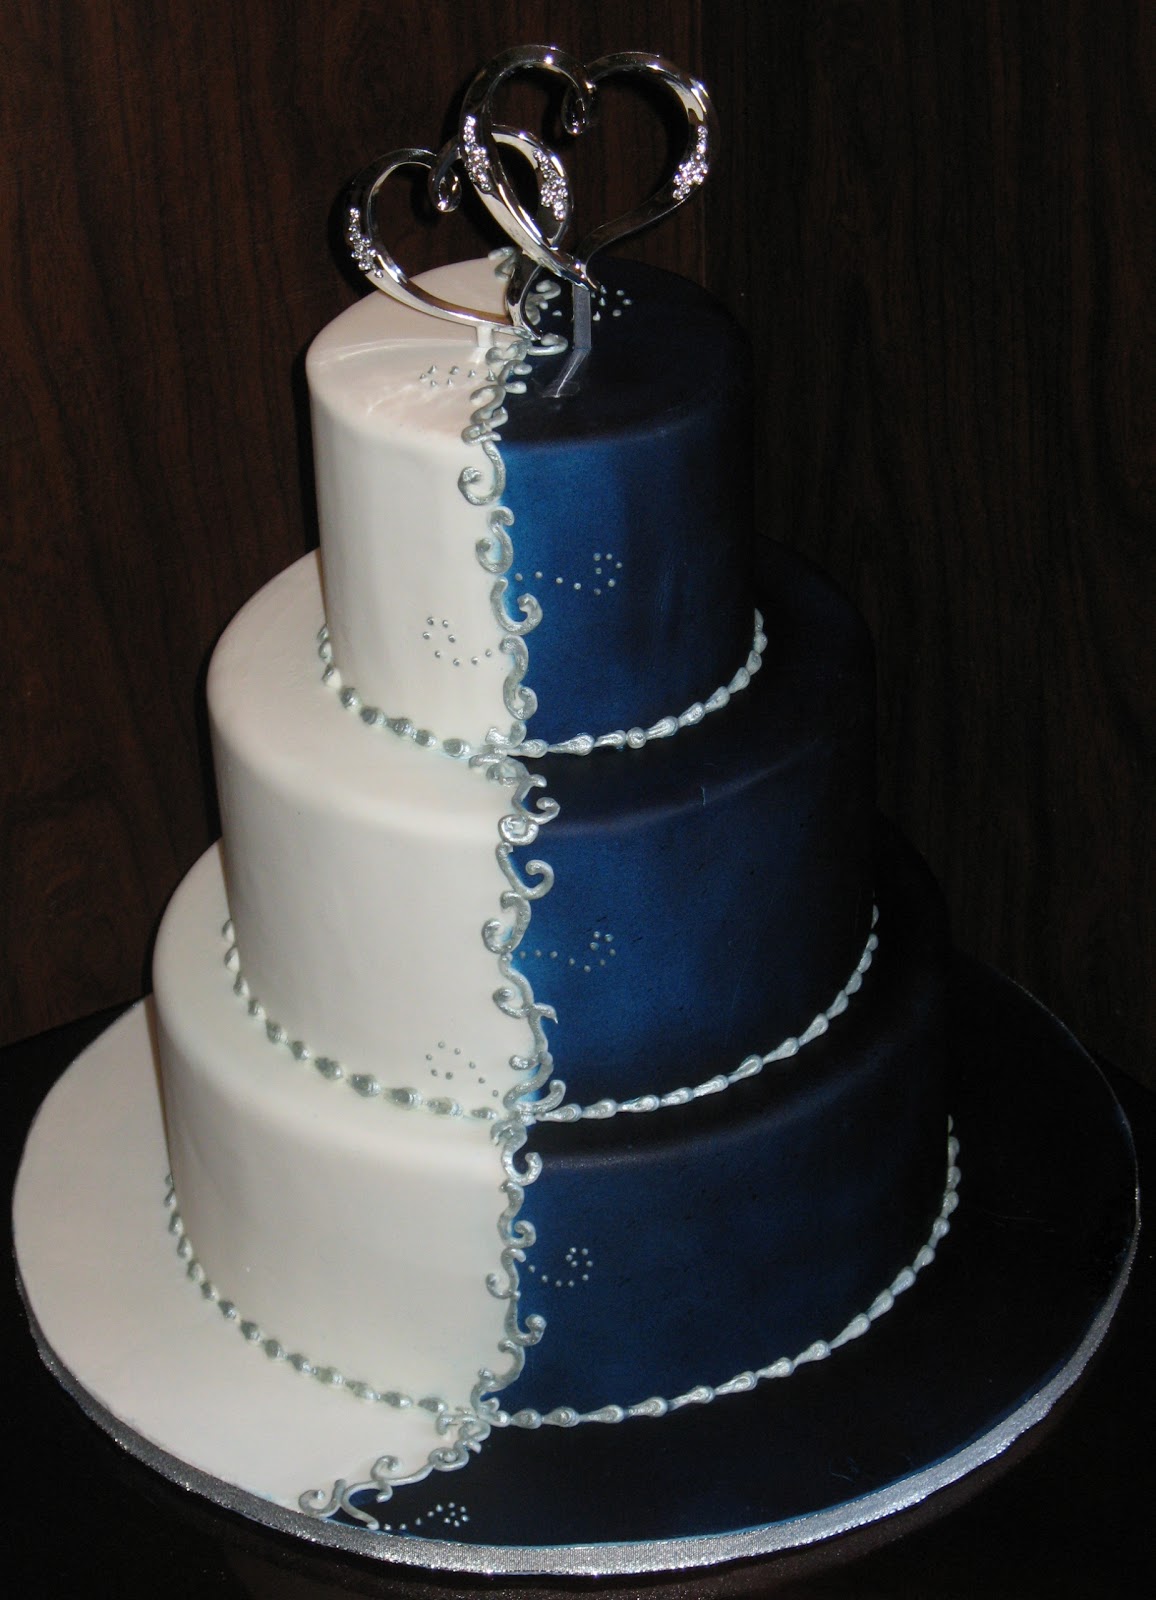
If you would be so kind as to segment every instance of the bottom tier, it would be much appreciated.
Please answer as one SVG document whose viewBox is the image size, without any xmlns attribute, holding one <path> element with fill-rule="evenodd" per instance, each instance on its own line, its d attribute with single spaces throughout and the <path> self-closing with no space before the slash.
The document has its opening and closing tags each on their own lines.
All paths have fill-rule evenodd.
<svg viewBox="0 0 1156 1600">
<path fill-rule="evenodd" d="M 878 947 L 860 988 L 796 1054 L 678 1105 L 535 1124 L 528 1142 L 543 1168 L 523 1197 L 486 1122 L 359 1095 L 356 1077 L 334 1080 L 294 1056 L 233 993 L 218 931 L 227 914 L 218 854 L 210 851 L 178 891 L 158 939 L 155 976 L 168 1138 L 181 1219 L 203 1292 L 227 1301 L 266 1352 L 398 1405 L 468 1409 L 479 1371 L 507 1373 L 519 1330 L 545 1317 L 545 1335 L 528 1349 L 523 1375 L 500 1393 L 500 1421 L 535 1426 L 543 1413 L 659 1404 L 696 1386 L 749 1387 L 755 1374 L 863 1330 L 933 1253 L 950 1187 L 941 1067 L 946 931 L 937 890 L 911 851 L 889 839 L 880 855 Z M 752 1051 L 771 1050 L 777 1041 L 751 1040 Z M 391 1448 L 385 1407 L 382 1450 Z M 700 1083 L 686 1062 L 687 1087 Z"/>
<path fill-rule="evenodd" d="M 522 1214 L 538 1235 L 521 1274 L 521 1312 L 545 1317 L 546 1331 L 517 1382 L 500 1397 L 504 1409 L 631 1407 L 766 1369 L 866 1326 L 860 1319 L 925 1260 L 942 1210 L 953 1206 L 943 1081 L 946 922 L 936 884 L 911 851 L 889 835 L 880 851 L 878 944 L 860 987 L 822 1033 L 785 1059 L 767 1063 L 755 1075 L 677 1105 L 640 1113 L 626 1110 L 532 1128 L 529 1146 L 542 1157 L 542 1177 L 527 1190 Z M 699 1084 L 688 1061 L 688 1087 Z"/>
</svg>

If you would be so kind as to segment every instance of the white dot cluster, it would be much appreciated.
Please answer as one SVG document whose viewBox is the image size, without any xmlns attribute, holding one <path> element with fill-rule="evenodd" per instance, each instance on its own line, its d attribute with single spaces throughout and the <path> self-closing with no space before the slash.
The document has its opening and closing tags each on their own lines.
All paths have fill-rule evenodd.
<svg viewBox="0 0 1156 1600">
<path fill-rule="evenodd" d="M 462 1504 L 450 1500 L 437 1504 L 432 1510 L 417 1516 L 410 1521 L 396 1524 L 385 1522 L 380 1523 L 381 1531 L 401 1534 L 427 1532 L 434 1528 L 440 1528 L 460 1530 L 469 1524 L 470 1518 L 467 1508 Z"/>
<path fill-rule="evenodd" d="M 745 665 L 738 670 L 728 685 L 721 686 L 704 702 L 695 702 L 678 716 L 665 716 L 648 728 L 634 727 L 594 736 L 583 733 L 557 743 L 526 739 L 519 745 L 503 745 L 505 756 L 534 759 L 549 753 L 588 755 L 596 749 L 639 749 L 652 740 L 671 737 L 683 728 L 697 725 L 706 716 L 724 708 L 735 694 L 746 688 L 761 665 L 761 658 L 767 644 L 760 613 L 755 612 L 752 647 Z M 323 627 L 318 634 L 318 653 L 324 665 L 321 680 L 334 691 L 341 705 L 368 726 L 387 730 L 422 747 L 441 751 L 455 760 L 468 761 L 476 755 L 470 743 L 458 737 L 440 738 L 431 730 L 417 726 L 406 716 L 391 716 L 378 707 L 365 705 L 355 687 L 343 684 L 339 670 L 334 663 L 327 628 Z"/>
<path fill-rule="evenodd" d="M 601 598 L 605 589 L 617 588 L 618 575 L 623 569 L 623 562 L 608 552 L 592 552 L 592 577 L 574 579 L 567 575 L 554 574 L 553 580 L 555 587 L 590 594 Z M 534 570 L 532 578 L 539 581 L 549 581 L 547 574 L 542 570 Z M 515 572 L 514 577 L 516 583 L 524 583 L 528 581 L 527 575 L 521 572 Z"/>
<path fill-rule="evenodd" d="M 660 1094 L 650 1092 L 621 1103 L 609 1096 L 584 1107 L 578 1103 L 554 1104 L 537 1114 L 537 1120 L 567 1123 L 583 1119 L 605 1120 L 623 1113 L 644 1113 L 687 1104 L 693 1100 L 726 1091 L 737 1083 L 761 1073 L 764 1067 L 790 1059 L 811 1042 L 825 1034 L 833 1021 L 847 1010 L 850 999 L 861 988 L 864 976 L 871 967 L 879 941 L 874 929 L 878 920 L 878 908 L 873 906 L 870 933 L 855 969 L 827 1008 L 815 1016 L 803 1031 L 784 1040 L 772 1050 L 762 1055 L 754 1054 L 747 1057 L 729 1074 L 718 1074 L 698 1085 L 677 1088 Z"/>
<path fill-rule="evenodd" d="M 433 645 L 433 657 L 457 668 L 467 664 L 477 668 L 487 660 L 494 659 L 495 653 L 492 647 L 483 647 L 473 653 L 462 647 L 450 619 L 427 616 L 421 631 L 422 640 Z"/>
<path fill-rule="evenodd" d="M 461 384 L 476 382 L 480 375 L 477 369 L 472 366 L 464 370 L 459 365 L 454 365 L 441 372 L 436 364 L 431 364 L 427 369 L 418 375 L 418 382 L 432 389 L 442 387 L 451 388 Z"/>
<path fill-rule="evenodd" d="M 233 991 L 253 1019 L 262 1026 L 265 1036 L 271 1045 L 285 1048 L 296 1062 L 311 1064 L 322 1077 L 331 1082 L 345 1082 L 360 1098 L 407 1110 L 419 1109 L 442 1117 L 468 1117 L 489 1122 L 498 1121 L 499 1113 L 491 1106 L 466 1107 L 451 1094 L 430 1097 L 413 1087 L 405 1086 L 388 1088 L 372 1073 L 351 1073 L 335 1057 L 319 1054 L 269 1015 L 260 1000 L 253 994 L 241 971 L 232 921 L 227 921 L 222 928 L 222 938 L 227 946 L 223 964 L 233 976 Z M 499 1099 L 498 1089 L 490 1089 L 490 1098 Z M 470 1081 L 485 1085 L 485 1079 L 480 1076 Z M 431 1063 L 434 1057 L 432 1052 L 426 1054 L 426 1062 Z M 438 1044 L 439 1051 L 447 1049 L 444 1041 Z M 476 1071 L 476 1063 L 469 1061 L 466 1065 Z M 446 1071 L 445 1078 L 452 1079 L 452 1071 Z M 455 1049 L 451 1054 L 461 1056 L 461 1051 Z"/>
<path fill-rule="evenodd" d="M 614 318 L 622 317 L 623 309 L 633 305 L 633 300 L 621 289 L 617 289 L 612 292 L 602 285 L 598 285 L 594 291 L 591 318 L 593 322 L 600 322 L 604 314 Z M 567 314 L 560 305 L 555 305 L 548 314 L 556 319 Z"/>
<path fill-rule="evenodd" d="M 594 1261 L 587 1246 L 572 1245 L 566 1250 L 563 1260 L 564 1264 L 560 1275 L 552 1277 L 548 1272 L 539 1270 L 533 1262 L 527 1264 L 526 1270 L 542 1287 L 574 1289 L 589 1281 Z"/>
<path fill-rule="evenodd" d="M 914 1285 L 918 1275 L 934 1262 L 938 1246 L 950 1231 L 951 1219 L 958 1206 L 959 1168 L 959 1144 L 952 1132 L 949 1118 L 946 1179 L 941 1206 L 926 1243 L 920 1249 L 911 1265 L 904 1268 L 875 1298 L 866 1311 L 857 1315 L 832 1339 L 817 1339 L 794 1357 L 781 1357 L 757 1369 L 744 1371 L 717 1385 L 702 1383 L 681 1394 L 668 1398 L 653 1396 L 630 1405 L 609 1404 L 584 1414 L 572 1406 L 560 1406 L 545 1414 L 528 1407 L 512 1414 L 498 1409 L 489 1417 L 494 1426 L 536 1430 L 546 1425 L 567 1428 L 586 1423 L 613 1424 L 640 1417 L 660 1417 L 689 1406 L 706 1405 L 721 1397 L 749 1392 L 765 1381 L 791 1377 L 799 1367 L 829 1358 L 832 1353 L 866 1334 L 878 1319 L 892 1310 L 898 1298 Z"/>
<path fill-rule="evenodd" d="M 424 1058 L 429 1075 L 449 1083 L 455 1081 L 455 1075 L 460 1077 L 463 1070 L 476 1075 L 468 1081 L 484 1087 L 488 1080 L 480 1073 L 477 1062 L 465 1056 L 461 1048 L 457 1046 L 450 1047 L 445 1040 L 438 1040 L 435 1049 L 426 1052 Z M 493 1087 L 490 1092 L 492 1098 L 499 1098 L 499 1090 Z M 437 1060 L 442 1063 L 440 1067 L 434 1064 Z"/>
<path fill-rule="evenodd" d="M 593 974 L 599 969 L 606 968 L 610 959 L 617 956 L 613 933 L 594 930 L 582 956 L 567 956 L 555 948 L 525 948 L 518 950 L 516 960 L 555 961 L 566 967 L 578 969 L 587 974 Z"/>
</svg>

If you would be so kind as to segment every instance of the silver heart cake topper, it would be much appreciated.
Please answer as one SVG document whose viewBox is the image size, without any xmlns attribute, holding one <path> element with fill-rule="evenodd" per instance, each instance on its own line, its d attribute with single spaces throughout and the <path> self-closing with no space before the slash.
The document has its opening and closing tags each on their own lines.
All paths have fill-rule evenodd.
<svg viewBox="0 0 1156 1600">
<path fill-rule="evenodd" d="M 482 325 L 494 325 L 495 315 L 443 301 L 411 281 L 386 248 L 377 223 L 377 199 L 386 180 L 405 166 L 426 167 L 430 195 L 439 212 L 452 211 L 461 201 L 463 175 L 516 248 L 507 279 L 505 322 L 535 338 L 533 283 L 542 270 L 570 284 L 573 298 L 575 354 L 581 357 L 590 345 L 590 291 L 597 286 L 589 270 L 590 258 L 608 245 L 647 226 L 678 208 L 706 179 L 718 145 L 717 125 L 706 88 L 663 58 L 639 52 L 610 53 L 586 65 L 556 47 L 528 45 L 505 51 L 481 69 L 465 93 L 457 136 L 438 153 L 414 147 L 395 151 L 365 170 L 355 181 L 350 194 L 347 237 L 357 264 L 376 287 L 405 303 L 449 320 Z M 541 72 L 563 81 L 562 125 L 570 135 L 579 137 L 593 124 L 600 86 L 610 79 L 639 77 L 670 92 L 687 119 L 687 141 L 674 170 L 642 203 L 620 217 L 595 227 L 571 250 L 562 248 L 572 217 L 571 188 L 561 158 L 538 137 L 494 121 L 493 97 L 515 74 Z M 535 209 L 529 210 L 510 178 L 503 152 L 512 150 L 530 167 L 536 191 Z"/>
<path fill-rule="evenodd" d="M 411 280 L 385 247 L 378 225 L 377 202 L 382 189 L 393 174 L 409 166 L 424 167 L 429 173 L 428 185 L 438 211 L 444 214 L 456 209 L 462 198 L 462 185 L 454 168 L 460 160 L 457 140 L 451 140 L 439 154 L 416 147 L 399 149 L 363 170 L 350 187 L 346 238 L 358 267 L 375 287 L 410 307 L 450 320 L 478 324 L 493 324 L 494 316 L 458 306 L 433 295 Z M 539 208 L 535 223 L 551 243 L 561 237 L 569 224 L 571 209 L 568 181 L 560 159 L 533 135 L 504 126 L 492 129 L 494 142 L 516 149 L 531 164 L 539 185 Z"/>
</svg>

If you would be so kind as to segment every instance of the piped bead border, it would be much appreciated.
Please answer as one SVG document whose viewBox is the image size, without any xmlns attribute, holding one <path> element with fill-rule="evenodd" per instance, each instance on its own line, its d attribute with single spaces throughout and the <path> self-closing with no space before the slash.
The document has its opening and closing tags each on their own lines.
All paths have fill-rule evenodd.
<svg viewBox="0 0 1156 1600">
<path fill-rule="evenodd" d="M 523 759 L 537 759 L 549 754 L 588 755 L 598 749 L 639 750 L 652 741 L 668 738 L 685 728 L 697 725 L 707 716 L 725 708 L 734 696 L 747 688 L 760 668 L 767 643 L 762 614 L 755 610 L 752 645 L 745 662 L 726 685 L 721 686 L 705 701 L 697 701 L 677 716 L 667 715 L 645 729 L 637 726 L 596 736 L 584 733 L 558 743 L 522 738 L 518 744 L 508 744 L 504 737 L 491 737 L 484 748 L 500 747 L 505 754 Z M 323 626 L 318 635 L 318 652 L 323 664 L 322 681 L 336 693 L 342 707 L 359 717 L 367 726 L 387 731 L 427 749 L 438 750 L 456 760 L 467 760 L 476 752 L 469 742 L 458 737 L 442 738 L 404 716 L 393 716 L 378 707 L 365 704 L 356 688 L 344 685 L 339 668 L 335 665 L 328 628 Z"/>
<path fill-rule="evenodd" d="M 850 999 L 861 987 L 878 947 L 878 908 L 873 908 L 870 933 L 856 968 L 830 1004 L 798 1036 L 792 1035 L 766 1054 L 749 1054 L 732 1073 L 717 1075 L 693 1087 L 678 1088 L 661 1094 L 644 1094 L 623 1102 L 607 1097 L 584 1106 L 575 1102 L 563 1103 L 565 1084 L 555 1079 L 541 1099 L 524 1101 L 524 1120 L 527 1128 L 537 1122 L 572 1123 L 581 1120 L 605 1120 L 621 1114 L 643 1114 L 684 1105 L 724 1091 L 761 1073 L 764 1068 L 792 1059 L 806 1046 L 827 1032 L 831 1022 L 848 1009 Z M 224 964 L 233 977 L 233 991 L 252 1019 L 262 1026 L 269 1044 L 286 1049 L 296 1062 L 312 1065 L 328 1082 L 344 1082 L 365 1101 L 379 1101 L 396 1109 L 424 1111 L 443 1118 L 467 1118 L 490 1123 L 498 1122 L 504 1113 L 488 1105 L 468 1108 L 451 1096 L 427 1096 L 412 1086 L 387 1087 L 373 1074 L 349 1073 L 339 1060 L 316 1052 L 268 1015 L 262 1003 L 251 992 L 241 970 L 231 920 L 221 928 L 227 947 Z"/>
<path fill-rule="evenodd" d="M 781 1357 L 757 1369 L 750 1369 L 716 1385 L 700 1384 L 672 1398 L 652 1397 L 630 1405 L 609 1404 L 587 1412 L 563 1405 L 542 1413 L 531 1408 L 506 1413 L 495 1399 L 482 1399 L 479 1410 L 454 1408 L 437 1396 L 415 1399 L 396 1390 L 380 1390 L 364 1382 L 347 1379 L 334 1367 L 319 1364 L 268 1336 L 258 1323 L 245 1318 L 232 1301 L 221 1297 L 196 1257 L 179 1211 L 171 1177 L 166 1178 L 165 1206 L 170 1210 L 169 1231 L 177 1240 L 176 1253 L 185 1264 L 187 1277 L 251 1345 L 259 1346 L 272 1362 L 286 1362 L 303 1376 L 312 1377 L 324 1386 L 343 1390 L 356 1399 L 400 1409 L 417 1407 L 428 1411 L 444 1429 L 480 1419 L 492 1427 L 510 1427 L 533 1431 L 543 1427 L 571 1427 L 590 1423 L 613 1424 L 644 1417 L 656 1418 L 692 1405 L 705 1405 L 725 1396 L 749 1392 L 761 1382 L 789 1377 L 801 1366 L 820 1361 L 867 1333 L 873 1324 L 895 1307 L 896 1300 L 915 1284 L 918 1275 L 934 1262 L 938 1248 L 950 1230 L 952 1217 L 958 1206 L 961 1175 L 958 1161 L 960 1147 L 949 1118 L 945 1185 L 941 1204 L 928 1236 L 913 1260 L 875 1297 L 867 1311 L 856 1315 L 834 1338 L 815 1340 L 795 1357 Z"/>
<path fill-rule="evenodd" d="M 260 1347 L 268 1359 L 275 1363 L 286 1363 L 302 1376 L 314 1378 L 322 1387 L 342 1390 L 358 1400 L 382 1404 L 396 1410 L 418 1408 L 429 1412 L 433 1417 L 455 1419 L 459 1413 L 440 1397 L 426 1396 L 416 1399 L 396 1389 L 379 1389 L 364 1381 L 349 1379 L 335 1367 L 317 1363 L 268 1334 L 259 1323 L 244 1316 L 233 1301 L 222 1294 L 206 1273 L 185 1230 L 170 1174 L 165 1181 L 164 1205 L 170 1213 L 168 1231 L 176 1239 L 176 1255 L 184 1263 L 189 1281 L 200 1289 L 202 1297 L 217 1308 L 225 1322 L 233 1325 L 247 1343 Z"/>
<path fill-rule="evenodd" d="M 422 1110 L 443 1118 L 469 1118 L 484 1122 L 498 1122 L 505 1113 L 489 1105 L 467 1108 L 451 1096 L 428 1096 L 410 1086 L 386 1087 L 374 1074 L 350 1072 L 334 1057 L 318 1053 L 269 1016 L 262 1002 L 253 995 L 241 971 L 232 921 L 226 921 L 221 930 L 227 948 L 223 963 L 233 976 L 233 991 L 252 1019 L 263 1027 L 265 1037 L 271 1045 L 285 1048 L 296 1062 L 311 1065 L 327 1081 L 345 1083 L 365 1101 L 379 1100 L 400 1110 Z"/>
<path fill-rule="evenodd" d="M 730 1074 L 719 1074 L 695 1086 L 675 1089 L 662 1094 L 645 1094 L 623 1102 L 608 1097 L 586 1106 L 575 1103 L 559 1103 L 566 1087 L 556 1080 L 548 1093 L 534 1108 L 534 1120 L 540 1122 L 572 1123 L 581 1120 L 605 1120 L 621 1114 L 640 1114 L 685 1105 L 695 1100 L 723 1092 L 740 1082 L 759 1075 L 765 1067 L 791 1059 L 804 1047 L 827 1032 L 830 1022 L 847 1010 L 850 999 L 860 988 L 878 947 L 878 937 L 874 930 L 878 920 L 878 907 L 873 907 L 870 931 L 862 954 L 852 974 L 827 1008 L 816 1016 L 804 1031 L 785 1040 L 765 1055 L 751 1054 Z"/>
<path fill-rule="evenodd" d="M 652 1397 L 629 1406 L 610 1404 L 585 1413 L 564 1405 L 544 1414 L 528 1408 L 511 1414 L 502 1410 L 497 1401 L 485 1402 L 491 1426 L 536 1429 L 544 1426 L 571 1427 L 588 1423 L 614 1424 L 641 1417 L 660 1417 L 692 1405 L 704 1405 L 724 1396 L 749 1392 L 761 1382 L 789 1377 L 802 1365 L 826 1359 L 838 1349 L 864 1335 L 879 1318 L 894 1308 L 897 1298 L 914 1285 L 918 1275 L 935 1260 L 937 1248 L 950 1230 L 950 1220 L 958 1206 L 960 1175 L 958 1163 L 959 1147 L 949 1118 L 945 1186 L 940 1207 L 928 1237 L 913 1261 L 876 1297 L 867 1311 L 854 1317 L 835 1338 L 816 1340 L 795 1357 L 782 1357 L 765 1366 L 741 1373 L 718 1385 L 700 1384 L 673 1398 Z"/>
</svg>

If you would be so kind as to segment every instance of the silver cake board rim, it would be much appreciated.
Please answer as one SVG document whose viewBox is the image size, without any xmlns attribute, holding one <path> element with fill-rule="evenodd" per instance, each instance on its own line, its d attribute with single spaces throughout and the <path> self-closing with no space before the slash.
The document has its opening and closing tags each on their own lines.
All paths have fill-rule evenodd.
<svg viewBox="0 0 1156 1600">
<path fill-rule="evenodd" d="M 17 1254 L 17 1282 L 38 1352 L 47 1369 L 90 1419 L 128 1454 L 173 1483 L 238 1516 L 309 1543 L 400 1566 L 483 1576 L 608 1577 L 707 1567 L 800 1550 L 847 1535 L 918 1506 L 995 1461 L 1041 1422 L 1078 1382 L 1103 1341 L 1122 1299 L 1136 1254 L 1139 1234 L 1138 1195 L 1130 1237 L 1112 1284 L 1074 1350 L 1040 1387 L 968 1444 L 940 1460 L 866 1494 L 808 1513 L 725 1532 L 633 1541 L 562 1543 L 478 1544 L 377 1531 L 314 1518 L 194 1466 L 161 1447 L 102 1403 L 57 1353 L 36 1318 Z M 84 1062 L 116 1028 L 148 1033 L 151 1023 L 149 1002 L 140 1002 L 84 1051 L 66 1072 L 85 1071 Z M 1001 981 L 1045 1017 L 1056 1023 L 1030 995 L 1005 979 Z M 1097 1075 L 1114 1106 L 1116 1100 L 1096 1066 L 1081 1050 L 1089 1070 Z M 465 1469 L 463 1481 L 483 1467 L 483 1455 Z M 256 1375 L 271 1369 L 254 1362 Z M 179 1278 L 179 1262 L 169 1263 Z"/>
<path fill-rule="evenodd" d="M 625 1576 L 704 1567 L 784 1553 L 831 1540 L 913 1508 L 996 1460 L 1046 1417 L 1079 1380 L 1104 1339 L 1127 1285 L 1138 1244 L 1138 1228 L 1112 1291 L 1073 1357 L 1035 1394 L 992 1430 L 943 1462 L 871 1494 L 816 1513 L 720 1535 L 701 1535 L 678 1539 L 607 1544 L 486 1546 L 375 1532 L 314 1518 L 267 1500 L 191 1466 L 158 1447 L 99 1403 L 56 1356 L 37 1324 L 18 1271 L 18 1286 L 38 1352 L 46 1368 L 89 1418 L 129 1454 L 171 1482 L 231 1512 L 295 1538 L 400 1565 L 483 1576 Z"/>
</svg>

